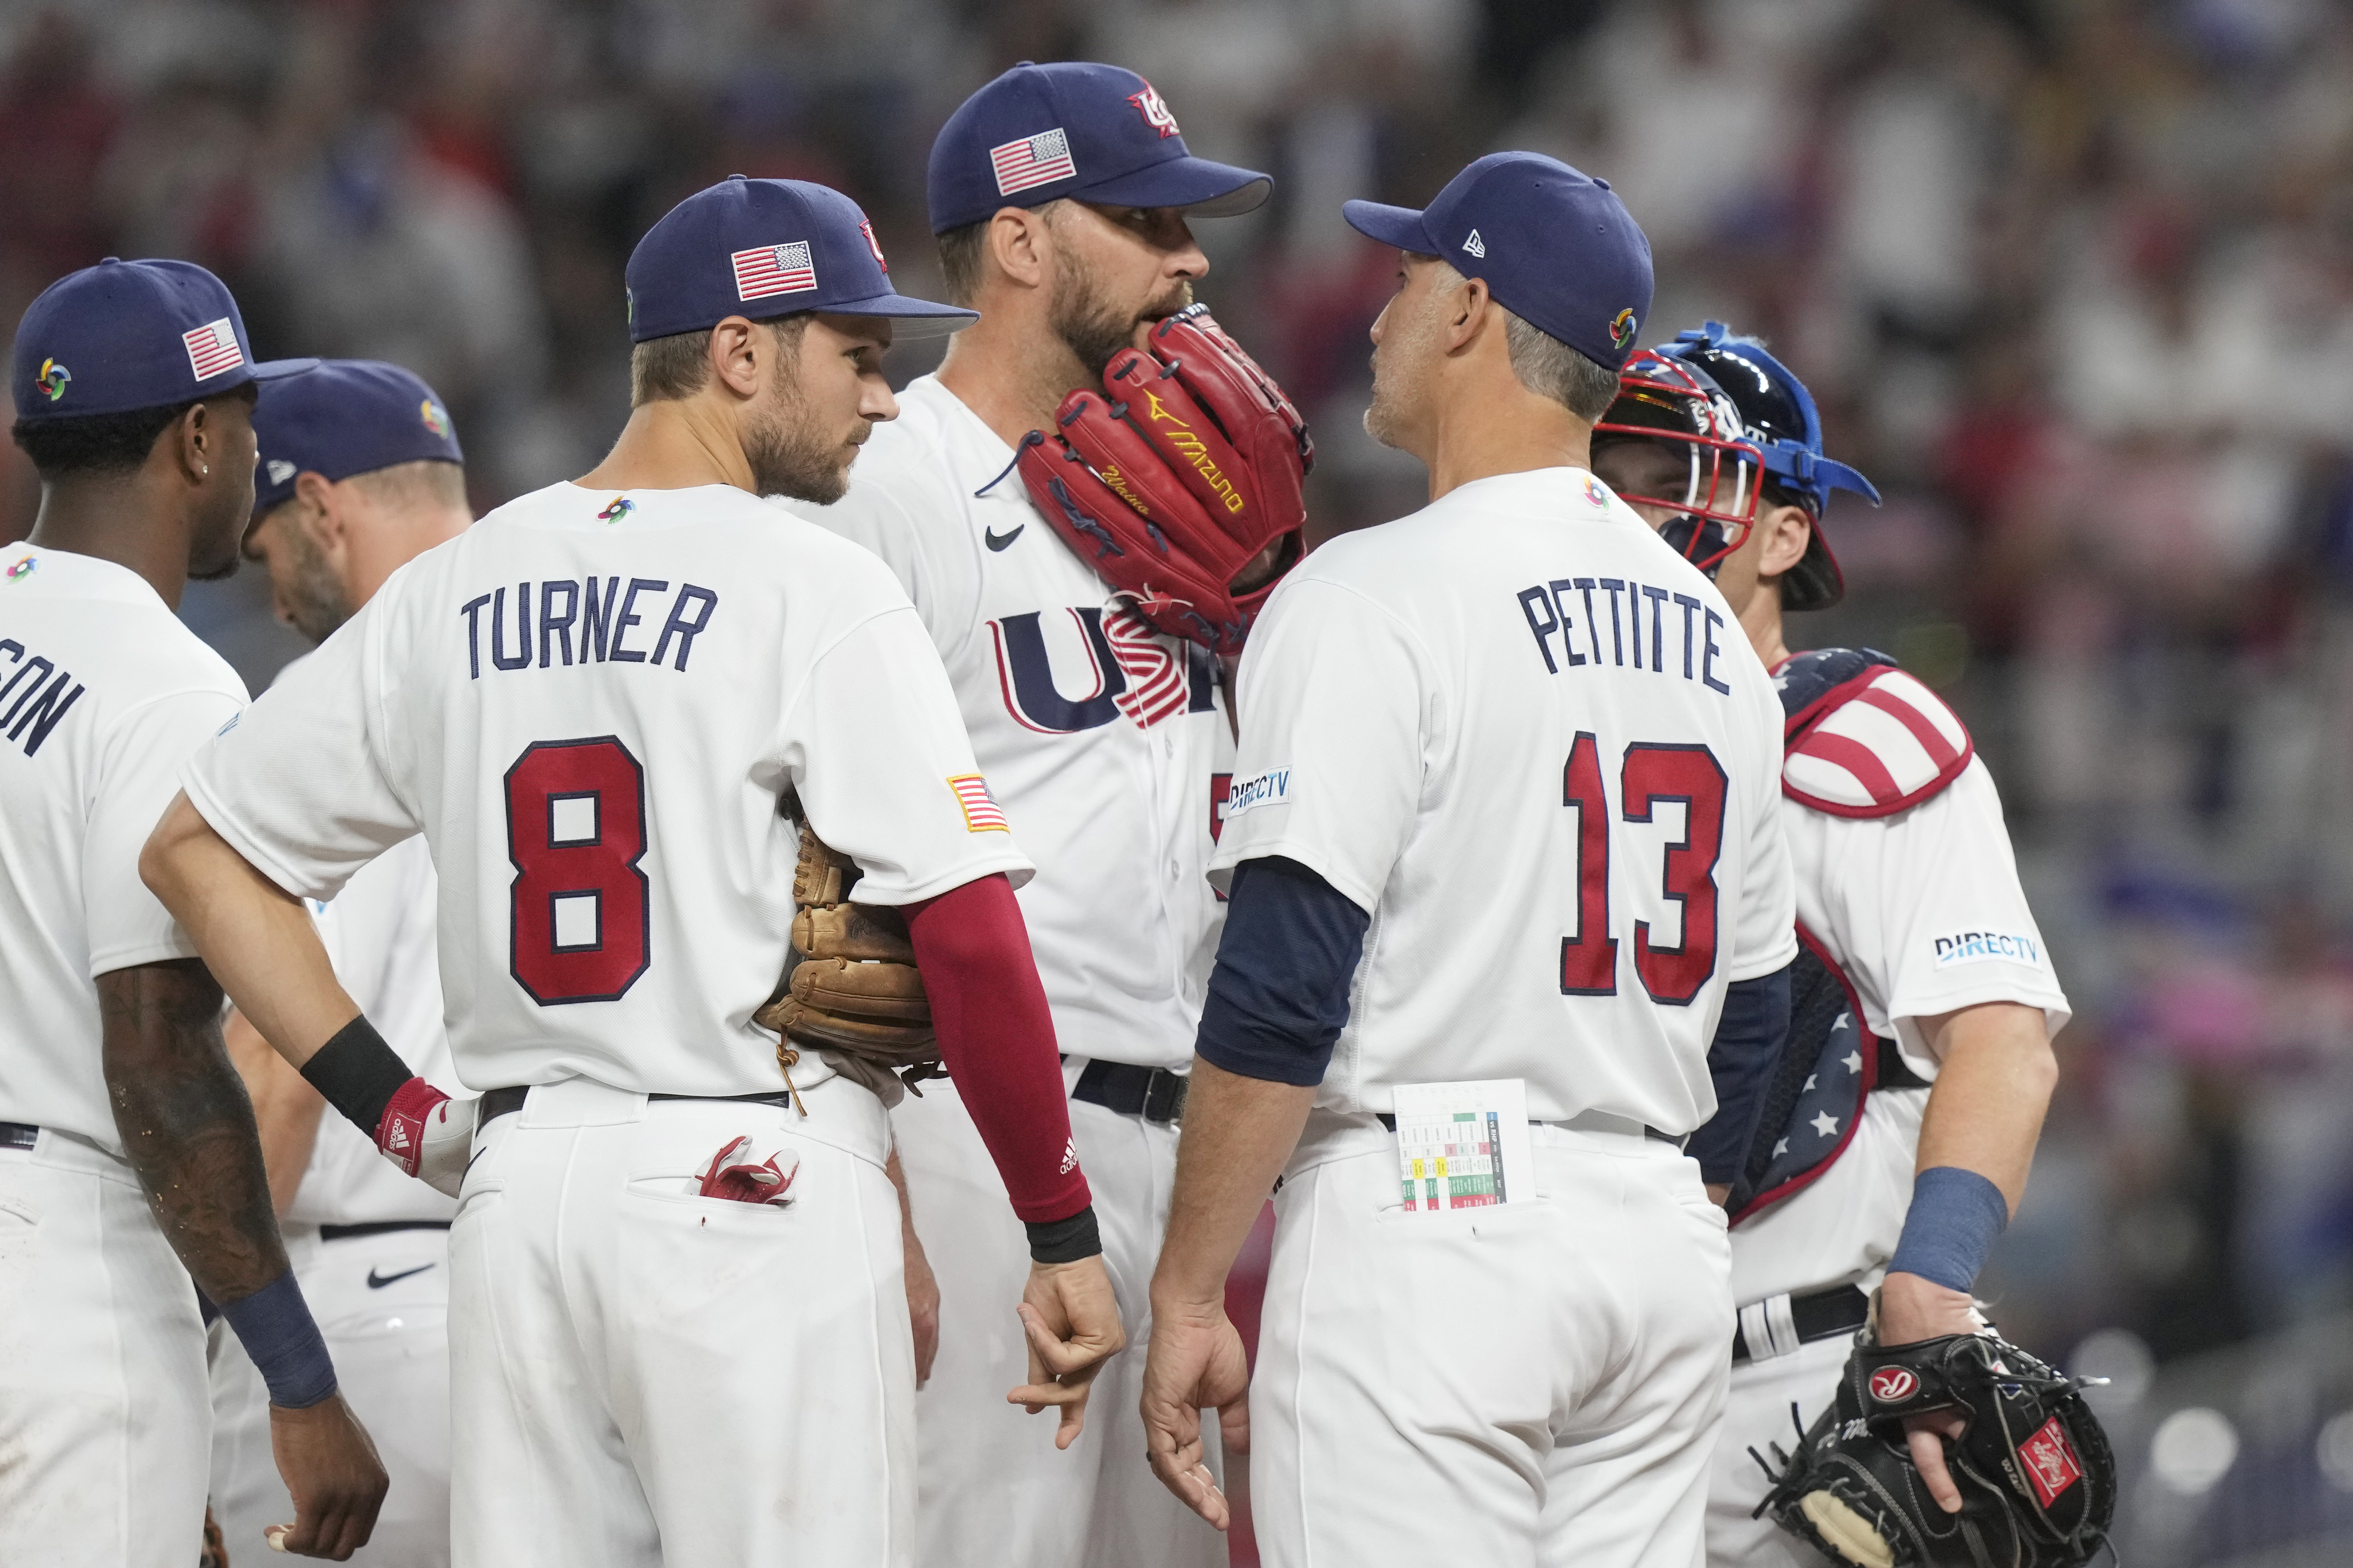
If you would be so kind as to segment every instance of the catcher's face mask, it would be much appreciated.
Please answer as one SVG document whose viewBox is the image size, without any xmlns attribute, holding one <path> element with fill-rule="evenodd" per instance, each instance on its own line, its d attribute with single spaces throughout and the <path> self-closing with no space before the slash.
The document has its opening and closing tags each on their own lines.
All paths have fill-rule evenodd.
<svg viewBox="0 0 2353 1568">
<path fill-rule="evenodd" d="M 1734 403 L 1701 372 L 1649 350 L 1632 354 L 1621 374 L 1620 395 L 1594 428 L 1594 470 L 1624 501 L 1652 515 L 1663 537 L 1703 571 L 1711 573 L 1746 541 L 1757 517 L 1762 461 L 1757 447 L 1746 437 Z"/>
</svg>

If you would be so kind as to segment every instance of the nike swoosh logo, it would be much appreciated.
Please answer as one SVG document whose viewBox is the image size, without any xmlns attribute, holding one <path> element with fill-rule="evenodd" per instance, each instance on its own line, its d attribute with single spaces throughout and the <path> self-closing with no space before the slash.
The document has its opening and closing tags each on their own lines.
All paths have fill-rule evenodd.
<svg viewBox="0 0 2353 1568">
<path fill-rule="evenodd" d="M 433 1262 L 388 1276 L 380 1276 L 372 1266 L 365 1281 L 370 1289 L 381 1289 L 400 1280 L 428 1270 L 436 1266 Z"/>
<path fill-rule="evenodd" d="M 1001 536 L 992 530 L 985 529 L 985 543 L 991 552 L 1001 552 L 1009 546 L 1027 529 L 1025 522 Z"/>
</svg>

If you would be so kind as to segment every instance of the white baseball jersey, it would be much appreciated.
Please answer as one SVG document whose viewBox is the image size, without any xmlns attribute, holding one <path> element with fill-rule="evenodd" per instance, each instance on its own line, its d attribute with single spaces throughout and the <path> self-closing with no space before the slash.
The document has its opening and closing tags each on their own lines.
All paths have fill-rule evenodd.
<svg viewBox="0 0 2353 1568">
<path fill-rule="evenodd" d="M 585 1078 L 621 1090 L 726 1097 L 776 1088 L 776 1037 L 750 1020 L 773 990 L 788 946 L 797 833 L 778 811 L 782 792 L 796 788 L 815 829 L 861 866 L 860 900 L 891 906 L 925 900 L 994 872 L 1021 880 L 1029 870 L 975 764 L 937 657 L 899 585 L 871 555 L 729 487 L 595 493 L 565 482 L 512 501 L 398 571 L 355 617 L 188 764 L 185 783 L 195 805 L 237 850 L 290 893 L 332 900 L 358 867 L 414 833 L 426 836 L 438 874 L 439 970 L 458 1076 L 474 1089 Z M 805 1058 L 804 1087 L 827 1070 Z"/>
<path fill-rule="evenodd" d="M 194 944 L 139 879 L 138 855 L 178 788 L 178 771 L 188 756 L 242 709 L 247 693 L 234 670 L 183 625 L 144 580 L 124 566 L 86 556 L 20 543 L 0 547 L 0 971 L 10 994 L 0 1013 L 0 1119 L 70 1131 L 120 1156 L 121 1150 L 103 1079 L 95 978 L 114 970 L 197 955 Z"/>
<path fill-rule="evenodd" d="M 1973 759 L 1948 786 L 1916 805 L 1885 817 L 1842 818 L 1784 798 L 1779 808 L 1796 876 L 1799 918 L 1840 963 L 1863 1006 L 1863 1023 L 1875 1036 L 1895 1038 L 1913 1071 L 1933 1080 L 1938 1064 L 1916 1021 L 1981 1003 L 2007 1000 L 2042 1008 L 2052 1036 L 2067 1022 L 2071 1012 L 2020 882 L 1995 784 L 1981 761 Z M 1908 1208 L 1925 1090 L 1874 1091 L 1852 1144 L 1816 1183 L 1746 1219 L 1733 1231 L 1734 1289 L 1738 1303 L 1862 1279 L 1891 1258 Z"/>
<path fill-rule="evenodd" d="M 1190 644 L 1157 632 L 1113 602 L 1112 589 L 1037 514 L 1011 465 L 1015 453 L 935 377 L 922 377 L 900 395 L 901 417 L 876 429 L 855 466 L 848 496 L 830 507 L 794 509 L 878 553 L 902 583 L 945 661 L 976 753 L 1039 873 L 1020 897 L 1060 1047 L 1067 1053 L 1167 1068 L 1187 1066 L 1223 914 L 1202 873 L 1217 834 L 1233 742 L 1210 656 Z"/>
<path fill-rule="evenodd" d="M 464 1096 L 449 1050 L 438 972 L 436 913 L 438 886 L 426 838 L 406 838 L 354 873 L 332 902 L 315 908 L 321 936 L 341 983 L 385 1040 L 417 1073 L 447 1094 Z M 382 1156 L 373 1139 L 340 1115 L 322 1116 L 308 1168 L 286 1217 L 290 1222 L 344 1226 L 407 1220 L 448 1220 L 455 1215 L 456 1201 L 401 1172 Z"/>
<path fill-rule="evenodd" d="M 1705 1058 L 1728 983 L 1771 973 L 1794 957 L 1793 889 L 1777 808 L 1781 713 L 1767 677 L 1715 588 L 1584 470 L 1564 468 L 1493 477 L 1461 486 L 1411 517 L 1324 544 L 1273 595 L 1242 661 L 1239 703 L 1244 727 L 1215 871 L 1265 856 L 1298 860 L 1372 915 L 1344 1030 L 1318 1100 L 1340 1111 L 1388 1110 L 1398 1082 L 1521 1078 L 1536 1120 L 1607 1110 L 1675 1134 L 1697 1128 L 1715 1108 Z"/>
</svg>

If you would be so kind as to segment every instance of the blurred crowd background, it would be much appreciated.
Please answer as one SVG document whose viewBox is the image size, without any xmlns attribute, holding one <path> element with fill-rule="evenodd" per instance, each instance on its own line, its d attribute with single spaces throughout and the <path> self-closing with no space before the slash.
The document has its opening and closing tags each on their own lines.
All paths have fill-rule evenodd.
<svg viewBox="0 0 2353 1568">
<path fill-rule="evenodd" d="M 1195 152 L 1273 172 L 1277 195 L 1259 214 L 1198 225 L 1214 268 L 1198 290 L 1315 419 L 1322 458 L 1311 499 L 1324 531 L 1374 524 L 1419 504 L 1419 469 L 1362 436 L 1367 342 L 1390 263 L 1339 220 L 1348 195 L 1419 204 L 1472 155 L 1508 145 L 1548 152 L 1611 180 L 1652 239 L 1660 284 L 1646 342 L 1711 317 L 1764 334 L 1821 398 L 1833 452 L 1879 482 L 1883 508 L 1842 497 L 1827 521 L 1852 587 L 1846 606 L 1796 625 L 1792 642 L 1882 647 L 1943 690 L 1965 716 L 2002 786 L 2031 893 L 2077 1009 L 2032 1193 L 1985 1287 L 2014 1338 L 2114 1377 L 2105 1397 L 2135 1487 L 2124 1536 L 2132 1563 L 2345 1562 L 2353 1516 L 2353 9 L 2331 0 L 0 0 L 0 320 L 64 271 L 111 254 L 199 259 L 232 282 L 260 353 L 381 356 L 424 374 L 455 413 L 479 509 L 591 466 L 627 412 L 622 267 L 635 238 L 676 199 L 731 172 L 826 180 L 865 205 L 905 289 L 936 288 L 922 179 L 934 131 L 968 90 L 1020 58 L 1103 58 L 1142 70 L 1163 92 Z M 193 590 L 184 613 L 259 686 L 301 645 L 269 619 L 265 583 L 257 573 Z M 37 487 L 14 448 L 0 457 L 0 539 L 29 527 Z M 930 368 L 919 344 L 893 354 L 894 378 Z"/>
</svg>

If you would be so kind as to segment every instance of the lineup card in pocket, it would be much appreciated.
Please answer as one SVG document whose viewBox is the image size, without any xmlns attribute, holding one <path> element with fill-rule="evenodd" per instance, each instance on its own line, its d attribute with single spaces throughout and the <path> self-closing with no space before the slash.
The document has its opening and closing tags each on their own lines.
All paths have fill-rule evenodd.
<svg viewBox="0 0 2353 1568">
<path fill-rule="evenodd" d="M 1394 1115 L 1405 1210 L 1409 1212 L 1435 1212 L 1493 1205 L 1534 1196 L 1531 1143 L 1524 1079 L 1504 1079 L 1399 1085 L 1394 1090 Z"/>
</svg>

